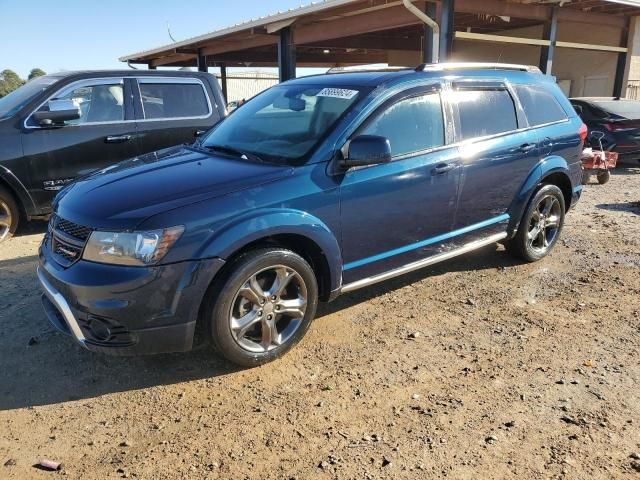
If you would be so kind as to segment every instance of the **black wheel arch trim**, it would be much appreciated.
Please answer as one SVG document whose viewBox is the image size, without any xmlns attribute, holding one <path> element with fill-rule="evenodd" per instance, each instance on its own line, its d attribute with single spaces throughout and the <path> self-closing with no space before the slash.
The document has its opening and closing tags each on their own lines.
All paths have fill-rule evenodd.
<svg viewBox="0 0 640 480">
<path fill-rule="evenodd" d="M 38 209 L 33 199 L 24 185 L 11 171 L 0 164 L 0 185 L 5 185 L 8 189 L 16 198 L 19 204 L 24 210 L 29 220 L 33 216 L 38 215 Z"/>
</svg>

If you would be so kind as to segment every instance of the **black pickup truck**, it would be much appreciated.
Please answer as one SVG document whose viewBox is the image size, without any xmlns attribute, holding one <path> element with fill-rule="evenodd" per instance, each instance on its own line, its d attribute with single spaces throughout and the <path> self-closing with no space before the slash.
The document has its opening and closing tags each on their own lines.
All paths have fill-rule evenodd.
<svg viewBox="0 0 640 480">
<path fill-rule="evenodd" d="M 124 71 L 102 71 L 68 72 L 40 77 L 30 81 L 19 89 L 0 99 L 0 242 L 9 238 L 16 231 L 19 221 L 48 216 L 51 210 L 51 202 L 57 191 L 76 178 L 125 159 L 182 143 L 189 143 L 221 120 L 226 114 L 225 102 L 215 76 L 206 73 L 185 71 L 128 70 Z"/>
</svg>

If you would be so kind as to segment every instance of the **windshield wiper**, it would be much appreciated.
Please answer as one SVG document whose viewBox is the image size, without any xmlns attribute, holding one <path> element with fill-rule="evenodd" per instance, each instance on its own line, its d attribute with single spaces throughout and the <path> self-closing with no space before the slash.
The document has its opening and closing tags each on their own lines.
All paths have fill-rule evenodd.
<svg viewBox="0 0 640 480">
<path fill-rule="evenodd" d="M 233 155 L 238 156 L 243 159 L 265 163 L 259 156 L 252 153 L 243 151 L 239 149 L 232 147 L 224 145 L 200 145 L 208 150 L 212 150 L 221 152 Z"/>
</svg>

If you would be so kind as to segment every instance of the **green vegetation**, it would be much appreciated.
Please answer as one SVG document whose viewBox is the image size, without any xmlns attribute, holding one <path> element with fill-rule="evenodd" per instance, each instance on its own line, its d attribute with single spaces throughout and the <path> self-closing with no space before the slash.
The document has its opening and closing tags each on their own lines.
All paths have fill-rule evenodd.
<svg viewBox="0 0 640 480">
<path fill-rule="evenodd" d="M 15 90 L 27 82 L 22 79 L 13 71 L 9 69 L 4 69 L 0 74 L 0 98 L 1 98 Z M 42 69 L 34 68 L 29 74 L 27 81 L 46 74 Z"/>
</svg>

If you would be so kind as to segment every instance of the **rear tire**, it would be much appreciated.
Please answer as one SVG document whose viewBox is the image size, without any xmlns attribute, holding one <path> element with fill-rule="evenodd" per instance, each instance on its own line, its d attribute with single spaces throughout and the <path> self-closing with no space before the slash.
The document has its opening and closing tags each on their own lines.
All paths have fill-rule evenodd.
<svg viewBox="0 0 640 480">
<path fill-rule="evenodd" d="M 610 171 L 606 170 L 597 174 L 597 179 L 599 184 L 603 185 L 609 182 L 611 175 Z"/>
<path fill-rule="evenodd" d="M 267 363 L 283 355 L 302 339 L 314 318 L 318 300 L 318 288 L 314 271 L 304 259 L 292 251 L 281 248 L 267 248 L 247 252 L 232 262 L 225 276 L 213 284 L 208 293 L 205 308 L 205 319 L 212 343 L 218 352 L 228 360 L 243 367 L 252 367 Z"/>
<path fill-rule="evenodd" d="M 0 242 L 5 241 L 12 237 L 16 230 L 17 230 L 20 218 L 20 212 L 19 207 L 12 194 L 4 187 L 0 186 Z"/>
<path fill-rule="evenodd" d="M 515 256 L 529 262 L 537 261 L 548 255 L 555 245 L 563 228 L 566 208 L 563 192 L 556 186 L 547 184 L 541 187 L 531 200 L 524 214 L 515 237 L 507 243 L 507 249 Z"/>
</svg>

